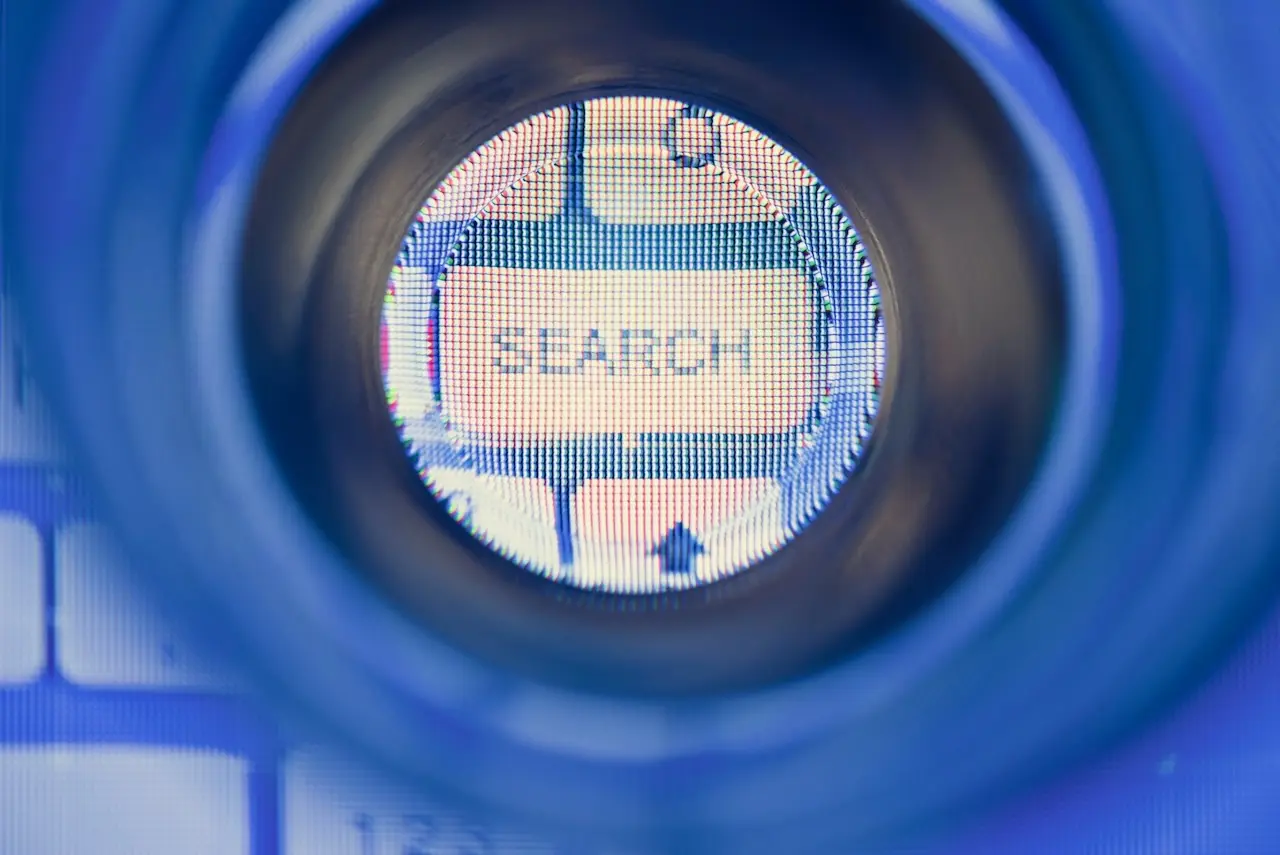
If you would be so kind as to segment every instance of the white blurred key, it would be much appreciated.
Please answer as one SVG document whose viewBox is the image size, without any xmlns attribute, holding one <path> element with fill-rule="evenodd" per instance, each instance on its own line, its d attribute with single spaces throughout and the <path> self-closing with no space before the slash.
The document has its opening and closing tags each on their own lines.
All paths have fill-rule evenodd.
<svg viewBox="0 0 1280 855">
<path fill-rule="evenodd" d="M 248 855 L 249 845 L 245 762 L 213 752 L 123 747 L 26 747 L 0 750 L 0 852 L 21 855 Z"/>
<path fill-rule="evenodd" d="M 545 221 L 561 213 L 566 193 L 565 169 L 547 167 L 568 156 L 570 110 L 561 106 L 524 123 L 517 134 L 503 133 L 485 145 L 483 156 L 473 155 L 456 168 L 444 182 L 449 191 L 429 198 L 422 213 L 427 219 L 436 221 L 469 220 L 482 208 L 489 206 L 489 216 L 498 219 L 514 219 L 528 222 Z M 521 190 L 504 199 L 501 193 L 518 181 Z"/>
<path fill-rule="evenodd" d="M 284 855 L 561 855 L 558 849 L 517 836 L 493 832 L 434 807 L 380 780 L 376 775 L 335 757 L 309 750 L 293 755 L 286 763 L 283 803 Z"/>
<path fill-rule="evenodd" d="M 58 665 L 65 679 L 82 684 L 150 687 L 225 688 L 225 680 L 190 650 L 178 633 L 140 597 L 121 567 L 121 560 L 104 526 L 85 523 L 69 525 L 56 533 L 54 545 Z"/>
<path fill-rule="evenodd" d="M 0 684 L 30 681 L 39 676 L 45 666 L 45 644 L 44 640 L 45 606 L 41 561 L 42 552 L 38 532 L 28 521 L 14 515 L 0 515 Z"/>
<path fill-rule="evenodd" d="M 575 538 L 574 580 L 585 585 L 607 585 L 626 578 L 630 590 L 650 590 L 662 586 L 683 587 L 698 581 L 709 582 L 736 568 L 754 563 L 784 541 L 781 492 L 773 479 L 620 479 L 616 480 L 586 480 L 576 493 L 572 505 L 572 528 Z M 675 532 L 678 523 L 699 546 L 680 576 L 669 576 L 659 555 L 661 542 Z"/>
<path fill-rule="evenodd" d="M 814 182 L 799 162 L 758 132 L 725 115 L 694 117 L 681 102 L 654 98 L 622 97 L 589 102 L 586 106 L 587 147 L 584 153 L 588 204 L 595 215 L 609 224 L 666 223 L 697 224 L 766 221 L 793 209 L 802 190 Z"/>
<path fill-rule="evenodd" d="M 23 346 L 14 314 L 10 309 L 8 299 L 0 294 L 0 463 L 60 462 L 63 458 L 51 415 L 30 375 L 29 356 Z"/>
<path fill-rule="evenodd" d="M 558 545 L 555 536 L 555 513 L 554 496 L 547 482 L 535 479 L 476 474 L 470 471 L 437 466 L 429 469 L 428 482 L 443 500 L 452 514 L 482 536 L 493 537 L 497 543 L 514 550 L 523 559 L 548 568 L 558 567 L 559 563 Z"/>
</svg>

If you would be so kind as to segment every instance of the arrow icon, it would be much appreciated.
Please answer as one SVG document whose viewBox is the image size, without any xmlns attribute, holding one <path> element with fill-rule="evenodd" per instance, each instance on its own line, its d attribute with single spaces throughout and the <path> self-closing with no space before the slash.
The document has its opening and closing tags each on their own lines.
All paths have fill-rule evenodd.
<svg viewBox="0 0 1280 855">
<path fill-rule="evenodd" d="M 692 532 L 681 522 L 677 522 L 649 554 L 658 557 L 662 573 L 688 575 L 692 573 L 695 557 L 705 553 L 705 549 Z"/>
</svg>

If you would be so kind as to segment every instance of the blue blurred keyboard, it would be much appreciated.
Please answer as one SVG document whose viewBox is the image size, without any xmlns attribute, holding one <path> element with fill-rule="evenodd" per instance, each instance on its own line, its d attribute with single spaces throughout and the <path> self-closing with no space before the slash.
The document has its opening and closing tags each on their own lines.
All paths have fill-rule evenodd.
<svg viewBox="0 0 1280 855">
<path fill-rule="evenodd" d="M 99 524 L 59 449 L 49 418 L 29 375 L 20 340 L 0 298 L 0 855 L 377 855 L 551 855 L 559 850 L 521 838 L 499 835 L 424 806 L 372 774 L 321 749 L 286 745 L 273 727 L 233 688 L 234 680 L 203 663 L 165 621 L 131 589 L 106 530 Z"/>
</svg>

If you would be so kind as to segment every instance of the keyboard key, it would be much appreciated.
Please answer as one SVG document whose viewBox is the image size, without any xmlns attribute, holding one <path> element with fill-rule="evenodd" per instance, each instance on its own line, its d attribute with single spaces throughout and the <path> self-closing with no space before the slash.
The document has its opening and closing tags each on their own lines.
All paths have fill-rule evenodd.
<svg viewBox="0 0 1280 855">
<path fill-rule="evenodd" d="M 822 394 L 823 367 L 814 346 L 818 311 L 813 290 L 800 271 L 780 269 L 679 271 L 517 270 L 489 267 L 457 267 L 439 303 L 440 397 L 445 416 L 463 433 L 505 446 L 522 446 L 588 434 L 699 433 L 768 434 L 790 431 L 811 419 Z M 422 401 L 404 412 L 405 418 L 421 418 Z"/>
<path fill-rule="evenodd" d="M 780 152 L 766 136 L 725 115 L 709 115 L 672 100 L 633 97 L 588 101 L 585 112 L 586 148 L 584 155 L 588 205 L 595 216 L 610 224 L 682 224 L 741 223 L 771 219 L 794 208 L 802 191 L 814 183 L 799 161 Z"/>
<path fill-rule="evenodd" d="M 0 519 L 0 683 L 27 682 L 39 676 L 45 665 L 45 602 L 41 563 L 42 551 L 38 532 L 27 520 L 11 515 L 2 515 Z"/>
<path fill-rule="evenodd" d="M 571 525 L 575 536 L 574 578 L 579 584 L 600 585 L 628 577 L 631 589 L 651 589 L 672 573 L 709 581 L 738 567 L 752 564 L 784 539 L 781 490 L 773 479 L 735 479 L 625 480 L 586 480 L 573 496 Z M 637 543 L 650 548 L 638 550 Z"/>
<path fill-rule="evenodd" d="M 483 855 L 563 855 L 562 850 L 515 835 L 499 833 L 467 821 L 404 792 L 350 762 L 311 750 L 293 755 L 286 763 L 283 803 L 284 855 Z"/>
<path fill-rule="evenodd" d="M 502 134 L 486 145 L 483 156 L 476 154 L 457 167 L 445 181 L 448 192 L 431 196 L 421 215 L 428 220 L 465 223 L 487 206 L 491 208 L 489 216 L 499 219 L 515 219 L 527 222 L 548 220 L 561 213 L 566 195 L 566 172 L 563 167 L 546 168 L 566 155 L 569 130 L 569 109 L 562 107 L 543 114 L 531 121 L 519 135 Z M 522 182 L 522 192 L 515 196 L 519 204 L 503 204 L 502 193 L 518 181 Z"/>
<path fill-rule="evenodd" d="M 452 514 L 479 535 L 513 551 L 524 559 L 533 561 L 545 566 L 555 566 L 559 561 L 558 546 L 555 537 L 555 514 L 554 495 L 546 482 L 534 479 L 475 474 L 471 471 L 433 466 L 428 473 L 428 482 Z"/>
<path fill-rule="evenodd" d="M 18 326 L 6 298 L 0 295 L 0 463 L 60 462 L 63 458 L 51 415 L 40 393 L 35 387 L 30 371 L 30 359 L 18 333 Z"/>
<path fill-rule="evenodd" d="M 55 536 L 58 666 L 66 679 L 83 684 L 152 687 L 220 688 L 226 684 L 183 640 L 180 633 L 144 602 L 123 570 L 122 561 L 105 528 L 95 524 L 74 524 L 61 529 Z"/>
<path fill-rule="evenodd" d="M 37 855 L 248 855 L 249 845 L 245 762 L 216 753 L 171 749 L 28 747 L 0 750 L 0 852 Z"/>
</svg>

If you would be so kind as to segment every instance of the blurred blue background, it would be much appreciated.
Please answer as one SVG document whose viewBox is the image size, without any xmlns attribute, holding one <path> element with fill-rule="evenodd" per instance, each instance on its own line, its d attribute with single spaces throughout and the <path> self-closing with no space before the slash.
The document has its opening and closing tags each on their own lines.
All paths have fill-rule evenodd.
<svg viewBox="0 0 1280 855">
<path fill-rule="evenodd" d="M 172 855 L 505 855 L 509 853 L 577 853 L 520 835 L 504 834 L 420 801 L 366 768 L 323 747 L 289 745 L 271 721 L 234 688 L 234 678 L 208 667 L 132 587 L 60 449 L 6 303 L 0 325 L 0 731 L 0 852 L 4 855 Z M 1278 615 L 1204 688 L 1142 736 L 992 816 L 962 824 L 962 831 L 941 840 L 926 838 L 894 853 L 1096 853 L 1100 855 L 1271 855 L 1280 850 L 1280 626 Z"/>
<path fill-rule="evenodd" d="M 0 855 L 95 852 L 101 855 L 302 855 L 474 855 L 527 852 L 591 855 L 489 827 L 425 803 L 327 747 L 296 744 L 236 688 L 236 679 L 199 660 L 174 628 L 128 585 L 119 560 L 62 453 L 6 301 L 0 308 Z M 1274 855 L 1280 848 L 1280 616 L 1275 614 L 1210 681 L 1138 736 L 990 815 L 959 820 L 959 829 L 940 839 L 927 830 L 896 853 L 1094 853 L 1108 855 Z M 1241 175 L 1276 188 L 1280 125 L 1275 81 L 1280 78 L 1274 23 L 1280 12 L 1270 3 L 1115 0 L 1111 3 L 1155 67 L 1177 80 L 1228 188 L 1242 188 Z M 1232 197 L 1241 217 L 1258 215 L 1265 199 Z M 5 39 L 6 63 L 22 49 Z"/>
</svg>

